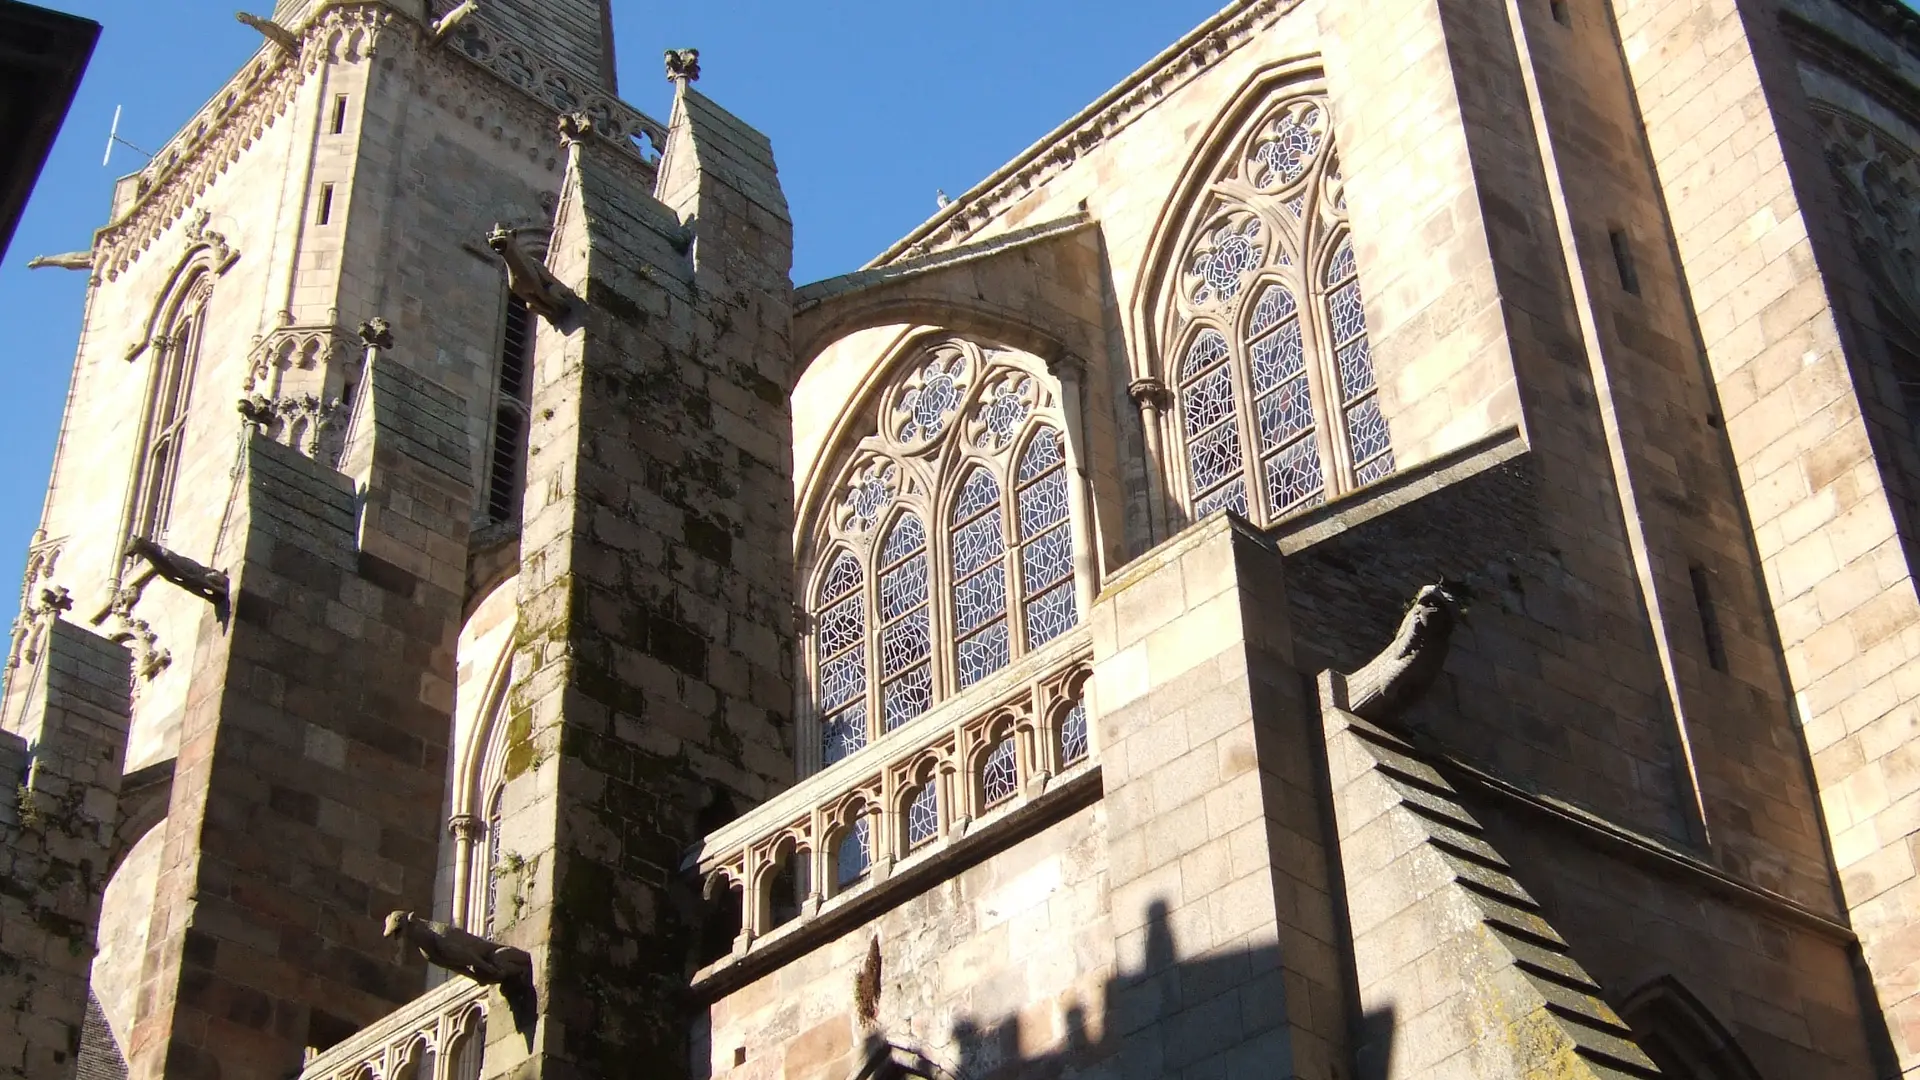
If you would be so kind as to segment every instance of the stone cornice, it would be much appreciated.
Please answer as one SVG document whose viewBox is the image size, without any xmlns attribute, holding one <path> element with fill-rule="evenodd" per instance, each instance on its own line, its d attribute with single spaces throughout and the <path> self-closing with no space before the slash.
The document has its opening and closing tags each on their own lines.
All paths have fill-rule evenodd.
<svg viewBox="0 0 1920 1080">
<path fill-rule="evenodd" d="M 1080 112 L 871 261 L 865 270 L 923 256 L 968 239 L 1025 196 L 1125 129 L 1147 111 L 1300 4 L 1301 0 L 1236 0 Z"/>
</svg>

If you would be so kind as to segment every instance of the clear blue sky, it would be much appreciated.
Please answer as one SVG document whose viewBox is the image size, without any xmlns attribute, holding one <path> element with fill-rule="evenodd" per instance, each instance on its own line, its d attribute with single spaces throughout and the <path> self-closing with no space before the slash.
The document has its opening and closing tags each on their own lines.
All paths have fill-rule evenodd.
<svg viewBox="0 0 1920 1080">
<path fill-rule="evenodd" d="M 1216 11 L 1227 0 L 978 0 L 949 4 L 875 0 L 614 0 L 623 97 L 663 120 L 670 100 L 660 54 L 670 46 L 702 49 L 704 91 L 772 137 L 797 226 L 796 282 L 803 283 L 856 268 L 933 212 L 938 188 L 958 195 Z M 58 270 L 25 271 L 29 257 L 88 248 L 92 230 L 103 224 L 114 175 L 135 170 L 142 159 L 118 150 L 111 171 L 100 164 L 115 105 L 125 106 L 121 135 L 150 150 L 167 140 L 260 45 L 260 37 L 234 20 L 235 0 L 32 0 L 97 20 L 105 28 L 73 109 L 0 270 L 0 325 L 9 326 L 8 389 L 0 403 L 0 562 L 11 589 L 38 521 L 77 341 L 86 275 Z M 264 15 L 271 0 L 253 0 L 245 6 Z"/>
</svg>

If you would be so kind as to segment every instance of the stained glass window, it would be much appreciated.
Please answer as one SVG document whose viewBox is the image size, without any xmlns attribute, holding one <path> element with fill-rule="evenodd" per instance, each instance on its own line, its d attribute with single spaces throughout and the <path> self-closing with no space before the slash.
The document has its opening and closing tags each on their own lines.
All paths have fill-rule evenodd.
<svg viewBox="0 0 1920 1080">
<path fill-rule="evenodd" d="M 835 855 L 837 885 L 843 889 L 862 880 L 871 866 L 873 857 L 870 817 L 862 813 L 841 836 Z"/>
<path fill-rule="evenodd" d="M 821 709 L 822 763 L 831 765 L 866 745 L 866 722 L 867 658 L 865 646 L 867 619 L 862 566 L 852 553 L 841 553 L 830 566 L 822 581 L 817 635 L 819 704 Z"/>
<path fill-rule="evenodd" d="M 881 549 L 880 606 L 884 623 L 881 635 L 882 718 L 884 731 L 892 731 L 926 711 L 932 704 L 932 638 L 925 528 L 919 517 L 910 513 L 898 518 Z"/>
<path fill-rule="evenodd" d="M 1198 203 L 1207 215 L 1178 271 L 1184 284 L 1173 297 L 1181 346 L 1169 360 L 1177 393 L 1177 426 L 1193 519 L 1229 509 L 1263 525 L 1390 474 L 1396 468 L 1388 424 L 1381 407 L 1354 251 L 1343 226 L 1346 208 L 1324 100 L 1296 97 L 1276 104 L 1239 139 L 1243 156 Z"/>
<path fill-rule="evenodd" d="M 1060 733 L 1060 759 L 1062 766 L 1072 765 L 1085 758 L 1089 752 L 1088 716 L 1084 702 L 1079 702 L 1062 718 Z"/>
<path fill-rule="evenodd" d="M 1018 474 L 1021 484 L 1017 498 L 1021 544 L 1021 566 L 1027 649 L 1035 649 L 1060 636 L 1077 623 L 1077 607 L 1073 579 L 1073 544 L 1069 519 L 1069 485 L 1059 436 L 1052 428 L 1042 428 L 1023 454 Z"/>
<path fill-rule="evenodd" d="M 1388 425 L 1380 409 L 1363 299 L 1350 240 L 1343 238 L 1330 262 L 1326 278 L 1328 316 L 1332 329 L 1342 410 L 1357 484 L 1367 484 L 1391 474 L 1395 468 Z"/>
<path fill-rule="evenodd" d="M 907 807 L 907 838 L 909 847 L 916 847 L 935 838 L 939 832 L 937 781 L 930 777 L 927 782 L 919 788 Z"/>
<path fill-rule="evenodd" d="M 963 689 L 1003 668 L 1010 660 L 1007 626 L 1007 583 L 1004 564 L 1005 546 L 999 484 L 986 468 L 976 468 L 963 484 L 954 507 L 952 537 L 954 627 L 957 635 L 958 684 Z"/>
<path fill-rule="evenodd" d="M 934 355 L 921 372 L 921 384 L 902 398 L 897 410 L 905 416 L 900 428 L 900 438 L 907 442 L 932 440 L 939 437 L 946 429 L 950 417 L 964 400 L 967 388 L 962 379 L 965 372 L 965 361 L 958 356 L 943 353 Z"/>
<path fill-rule="evenodd" d="M 984 805 L 992 806 L 1014 795 L 1018 786 L 1016 749 L 1011 735 L 1003 738 L 985 758 L 982 765 L 981 787 Z"/>
</svg>

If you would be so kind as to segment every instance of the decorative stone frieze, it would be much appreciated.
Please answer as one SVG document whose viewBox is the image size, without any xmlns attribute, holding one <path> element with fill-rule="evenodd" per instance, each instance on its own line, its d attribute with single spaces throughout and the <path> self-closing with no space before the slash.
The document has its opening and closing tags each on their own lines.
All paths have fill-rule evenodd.
<svg viewBox="0 0 1920 1080">
<path fill-rule="evenodd" d="M 709 835 L 684 865 L 699 874 L 710 899 L 722 889 L 742 890 L 743 924 L 730 960 L 742 960 L 767 936 L 792 924 L 808 922 L 886 881 L 900 866 L 933 858 L 937 852 L 1013 816 L 1019 808 L 1095 766 L 1082 694 L 1093 664 L 1091 633 L 1083 626 L 962 695 L 948 701 Z M 802 882 L 803 896 L 775 896 L 776 879 Z M 865 844 L 865 862 L 842 851 L 849 842 Z M 782 877 L 788 861 L 806 859 L 805 872 Z"/>
<path fill-rule="evenodd" d="M 477 1075 L 477 1058 L 482 1052 L 490 988 L 465 979 L 452 979 L 332 1048 L 308 1060 L 300 1074 L 300 1080 L 359 1080 L 364 1077 L 391 1078 L 410 1075 L 464 1077 Z"/>
<path fill-rule="evenodd" d="M 65 537 L 48 539 L 43 531 L 37 533 L 29 550 L 22 588 L 21 611 L 14 624 L 7 666 L 9 672 L 25 663 L 30 664 L 38 659 L 38 643 L 48 616 L 71 609 L 72 604 L 64 589 L 51 587 L 51 582 L 66 542 Z"/>
<path fill-rule="evenodd" d="M 655 154 L 665 147 L 667 127 L 617 98 L 591 85 L 538 53 L 517 43 L 487 21 L 484 5 L 476 16 L 464 19 L 451 29 L 448 43 L 451 49 L 562 114 L 581 112 L 593 118 L 595 130 L 622 149 L 640 155 L 636 141 L 644 137 Z"/>
</svg>

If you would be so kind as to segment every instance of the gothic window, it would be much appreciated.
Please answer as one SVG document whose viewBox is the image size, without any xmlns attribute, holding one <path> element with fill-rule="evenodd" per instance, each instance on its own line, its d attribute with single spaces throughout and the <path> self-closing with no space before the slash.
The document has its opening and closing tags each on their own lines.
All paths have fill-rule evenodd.
<svg viewBox="0 0 1920 1080">
<path fill-rule="evenodd" d="M 499 903 L 499 891 L 502 851 L 501 837 L 503 822 L 502 809 L 504 786 L 497 787 L 490 799 L 485 827 L 483 880 L 485 881 L 484 908 L 481 923 L 484 928 L 482 936 L 490 937 L 496 928 Z"/>
<path fill-rule="evenodd" d="M 878 401 L 876 431 L 853 447 L 812 536 L 812 611 L 807 644 L 822 767 L 833 764 L 1073 629 L 1080 616 L 1074 535 L 1075 476 L 1056 386 L 1040 362 L 1020 353 L 949 339 L 916 350 Z"/>
<path fill-rule="evenodd" d="M 1071 710 L 1062 718 L 1060 730 L 1060 762 L 1062 766 L 1074 765 L 1089 754 L 1088 716 L 1084 701 L 1075 703 Z"/>
<path fill-rule="evenodd" d="M 907 806 L 906 823 L 908 848 L 915 848 L 934 839 L 938 835 L 939 815 L 937 784 L 936 778 L 928 777 L 917 790 Z"/>
<path fill-rule="evenodd" d="M 835 856 L 836 872 L 835 882 L 838 888 L 845 889 L 863 880 L 872 864 L 873 856 L 871 819 L 863 811 L 840 836 Z"/>
<path fill-rule="evenodd" d="M 867 620 L 862 565 L 854 555 L 842 552 L 833 562 L 822 584 L 816 641 L 818 656 L 818 701 L 821 712 L 823 764 L 832 764 L 865 746 L 868 738 L 867 711 L 867 683 L 868 661 L 865 646 Z"/>
<path fill-rule="evenodd" d="M 502 333 L 493 433 L 486 493 L 488 521 L 496 523 L 518 519 L 521 510 L 529 427 L 534 319 L 525 302 L 515 295 L 507 298 L 505 322 Z"/>
<path fill-rule="evenodd" d="M 1018 791 L 1017 751 L 1013 737 L 1009 734 L 1003 737 L 983 759 L 981 769 L 981 783 L 982 805 L 990 807 L 1010 798 Z"/>
<path fill-rule="evenodd" d="M 1358 271 L 1346 225 L 1346 207 L 1324 99 L 1294 95 L 1275 104 L 1237 141 L 1234 160 L 1199 200 L 1200 212 L 1173 273 L 1178 280 L 1166 316 L 1169 384 L 1176 388 L 1176 432 L 1188 505 L 1195 519 L 1228 508 L 1262 525 L 1393 473 L 1395 466 L 1389 427 L 1381 410 Z"/>
<path fill-rule="evenodd" d="M 159 542 L 165 540 L 176 492 L 194 379 L 203 345 L 211 286 L 211 278 L 203 274 L 189 283 L 175 309 L 168 329 L 157 340 L 156 365 L 152 380 L 147 420 L 145 446 L 131 531 L 136 535 Z"/>
</svg>

